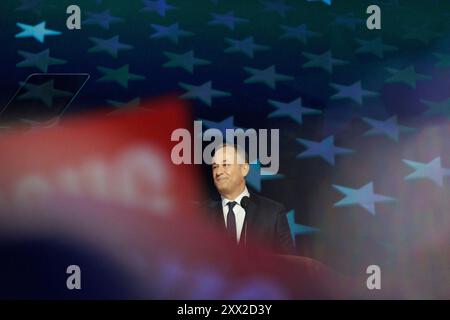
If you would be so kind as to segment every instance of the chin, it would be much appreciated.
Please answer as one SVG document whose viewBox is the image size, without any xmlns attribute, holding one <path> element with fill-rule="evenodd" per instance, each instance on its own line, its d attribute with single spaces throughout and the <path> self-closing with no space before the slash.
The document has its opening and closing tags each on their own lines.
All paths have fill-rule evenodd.
<svg viewBox="0 0 450 320">
<path fill-rule="evenodd" d="M 221 193 L 227 193 L 229 191 L 228 188 L 224 187 L 225 186 L 216 185 L 216 187 L 219 192 L 219 193 L 223 194 Z"/>
</svg>

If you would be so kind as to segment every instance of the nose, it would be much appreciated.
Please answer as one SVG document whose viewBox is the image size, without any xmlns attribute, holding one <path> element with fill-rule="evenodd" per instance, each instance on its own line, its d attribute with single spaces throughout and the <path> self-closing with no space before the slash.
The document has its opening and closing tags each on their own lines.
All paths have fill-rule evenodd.
<svg viewBox="0 0 450 320">
<path fill-rule="evenodd" d="M 222 166 L 218 166 L 215 171 L 215 175 L 216 177 L 220 177 L 224 172 L 224 168 Z"/>
</svg>

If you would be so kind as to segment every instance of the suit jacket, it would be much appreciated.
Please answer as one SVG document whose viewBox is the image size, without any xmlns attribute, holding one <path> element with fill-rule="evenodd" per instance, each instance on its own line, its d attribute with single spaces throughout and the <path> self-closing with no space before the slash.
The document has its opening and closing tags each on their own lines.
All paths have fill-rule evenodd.
<svg viewBox="0 0 450 320">
<path fill-rule="evenodd" d="M 292 240 L 289 226 L 284 206 L 277 202 L 252 192 L 250 192 L 250 200 L 246 209 L 246 215 L 239 243 L 240 246 L 246 246 L 250 244 L 262 246 L 281 254 L 294 254 L 294 245 Z M 222 232 L 226 233 L 226 227 L 224 219 L 222 204 L 221 200 L 211 200 L 207 206 L 207 218 Z"/>
</svg>

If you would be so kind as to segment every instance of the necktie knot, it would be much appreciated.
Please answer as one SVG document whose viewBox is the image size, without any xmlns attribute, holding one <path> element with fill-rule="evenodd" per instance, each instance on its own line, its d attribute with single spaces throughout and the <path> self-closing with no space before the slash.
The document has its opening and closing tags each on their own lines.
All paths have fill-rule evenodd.
<svg viewBox="0 0 450 320">
<path fill-rule="evenodd" d="M 234 201 L 231 201 L 226 204 L 230 207 L 229 208 L 230 211 L 233 210 L 234 206 L 238 203 Z"/>
</svg>

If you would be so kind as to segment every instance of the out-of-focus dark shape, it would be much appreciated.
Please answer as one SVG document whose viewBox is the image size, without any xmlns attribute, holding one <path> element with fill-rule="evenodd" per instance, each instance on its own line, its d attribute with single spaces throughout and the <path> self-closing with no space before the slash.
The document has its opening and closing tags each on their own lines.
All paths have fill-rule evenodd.
<svg viewBox="0 0 450 320">
<path fill-rule="evenodd" d="M 37 73 L 28 76 L 19 89 L 6 105 L 0 111 L 0 126 L 6 126 L 22 122 L 25 123 L 35 122 L 44 124 L 61 116 L 78 94 L 89 78 L 89 74 L 83 73 Z"/>
</svg>

